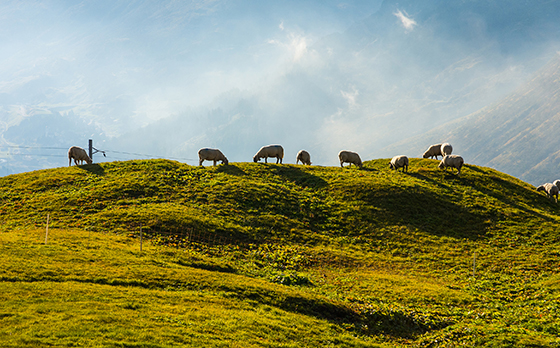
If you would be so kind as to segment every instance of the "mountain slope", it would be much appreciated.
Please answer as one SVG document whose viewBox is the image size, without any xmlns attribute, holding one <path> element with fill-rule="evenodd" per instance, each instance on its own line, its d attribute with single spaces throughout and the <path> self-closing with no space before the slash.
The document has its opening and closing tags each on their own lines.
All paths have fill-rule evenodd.
<svg viewBox="0 0 560 348">
<path fill-rule="evenodd" d="M 455 152 L 463 155 L 467 162 L 492 167 L 520 178 L 535 185 L 556 180 L 560 171 L 559 151 L 560 145 L 557 135 L 560 131 L 560 85 L 558 77 L 560 76 L 560 55 L 554 59 L 536 74 L 533 78 L 511 95 L 492 105 L 464 118 L 437 128 L 423 135 L 402 142 L 388 149 L 392 151 L 405 151 L 412 154 L 420 154 L 432 143 L 448 141 L 454 145 Z"/>
</svg>

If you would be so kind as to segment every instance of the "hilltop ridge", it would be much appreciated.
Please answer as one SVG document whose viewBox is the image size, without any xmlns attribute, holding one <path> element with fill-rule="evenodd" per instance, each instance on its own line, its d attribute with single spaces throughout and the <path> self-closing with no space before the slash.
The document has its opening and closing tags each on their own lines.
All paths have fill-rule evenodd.
<svg viewBox="0 0 560 348">
<path fill-rule="evenodd" d="M 241 163 L 212 167 L 195 167 L 168 160 L 154 160 L 114 162 L 84 166 L 43 170 L 0 178 L 4 226 L 12 224 L 42 226 L 47 213 L 51 213 L 53 226 L 68 228 L 77 227 L 95 230 L 120 230 L 135 229 L 141 224 L 147 229 L 202 229 L 249 241 L 283 238 L 291 234 L 297 241 L 320 240 L 325 236 L 342 236 L 372 234 L 374 229 L 390 226 L 404 226 L 426 234 L 449 235 L 458 238 L 476 238 L 483 235 L 497 223 L 506 219 L 504 210 L 514 209 L 520 217 L 527 218 L 536 210 L 554 216 L 554 209 L 528 184 L 490 169 L 467 165 L 464 175 L 458 177 L 437 169 L 437 160 L 411 159 L 411 171 L 405 174 L 389 171 L 386 159 L 367 161 L 363 170 L 350 168 Z M 456 221 L 450 231 L 448 222 L 451 218 Z"/>
</svg>

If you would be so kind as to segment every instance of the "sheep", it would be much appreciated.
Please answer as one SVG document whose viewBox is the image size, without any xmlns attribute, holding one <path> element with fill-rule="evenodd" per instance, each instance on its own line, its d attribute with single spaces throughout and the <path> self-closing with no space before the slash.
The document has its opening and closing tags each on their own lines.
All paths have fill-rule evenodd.
<svg viewBox="0 0 560 348">
<path fill-rule="evenodd" d="M 340 151 L 338 155 L 340 162 L 341 167 L 343 167 L 343 163 L 349 163 L 349 167 L 353 164 L 359 167 L 363 166 L 362 162 L 358 154 L 355 152 L 343 150 L 341 151 Z"/>
<path fill-rule="evenodd" d="M 552 201 L 554 197 L 555 203 L 559 202 L 558 201 L 559 191 L 559 187 L 552 183 L 545 183 L 545 184 L 538 186 L 536 190 L 539 191 L 544 191 L 550 199 Z"/>
<path fill-rule="evenodd" d="M 76 165 L 78 165 L 78 160 L 82 165 L 84 160 L 87 164 L 92 164 L 92 160 L 88 155 L 86 151 L 82 148 L 77 146 L 73 146 L 68 149 L 69 166 L 71 166 L 72 160 L 73 158 Z"/>
<path fill-rule="evenodd" d="M 268 145 L 260 148 L 260 150 L 254 155 L 253 160 L 256 164 L 261 158 L 265 158 L 265 163 L 267 163 L 267 158 L 270 157 L 275 157 L 277 158 L 276 162 L 278 165 L 278 163 L 282 164 L 282 160 L 284 155 L 284 150 L 282 146 L 280 145 Z"/>
<path fill-rule="evenodd" d="M 296 164 L 298 164 L 300 160 L 304 165 L 311 165 L 312 163 L 310 159 L 310 155 L 307 151 L 303 150 L 300 150 L 297 154 L 296 160 Z"/>
<path fill-rule="evenodd" d="M 400 156 L 396 156 L 392 158 L 389 165 L 390 169 L 394 169 L 398 172 L 398 168 L 403 168 L 403 172 L 407 171 L 408 169 L 409 164 L 409 160 L 407 156 L 401 155 Z"/>
<path fill-rule="evenodd" d="M 552 183 L 560 189 L 560 180 L 556 180 Z"/>
<path fill-rule="evenodd" d="M 221 161 L 222 163 L 223 164 L 228 165 L 229 163 L 228 159 L 225 156 L 219 149 L 205 148 L 203 148 L 198 151 L 199 163 L 201 167 L 205 159 L 206 160 L 213 161 L 213 165 L 216 166 L 217 161 Z"/>
<path fill-rule="evenodd" d="M 441 154 L 442 156 L 451 155 L 453 149 L 452 146 L 448 143 L 443 143 L 441 146 Z"/>
<path fill-rule="evenodd" d="M 431 158 L 435 157 L 437 160 L 439 155 L 443 157 L 441 150 L 442 144 L 433 144 L 435 145 L 431 145 L 425 152 L 424 151 L 423 158 Z"/>
<path fill-rule="evenodd" d="M 445 167 L 446 172 L 448 167 L 451 167 L 453 173 L 453 168 L 457 168 L 458 170 L 457 176 L 458 175 L 460 175 L 461 167 L 463 166 L 464 162 L 463 158 L 461 156 L 457 155 L 447 155 L 442 158 L 442 159 L 439 165 L 438 166 L 439 169 L 444 169 Z"/>
</svg>

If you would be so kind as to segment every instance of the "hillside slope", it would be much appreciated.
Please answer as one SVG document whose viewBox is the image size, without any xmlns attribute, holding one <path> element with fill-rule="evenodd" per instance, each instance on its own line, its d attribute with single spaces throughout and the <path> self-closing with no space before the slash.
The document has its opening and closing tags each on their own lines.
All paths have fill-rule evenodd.
<svg viewBox="0 0 560 348">
<path fill-rule="evenodd" d="M 542 69 L 529 81 L 515 92 L 502 100 L 475 113 L 451 123 L 439 127 L 425 134 L 404 141 L 389 148 L 394 151 L 403 151 L 408 148 L 409 153 L 421 154 L 430 144 L 445 141 L 452 142 L 456 152 L 464 156 L 467 162 L 492 167 L 536 185 L 556 180 L 560 171 L 560 141 L 556 135 L 560 130 L 560 56 L 557 56 Z"/>
<path fill-rule="evenodd" d="M 116 162 L 31 172 L 0 178 L 0 256 L 6 262 L 0 271 L 4 309 L 0 309 L 0 343 L 6 346 L 61 345 L 79 341 L 101 346 L 136 345 L 164 347 L 178 345 L 234 346 L 241 340 L 249 346 L 342 346 L 353 347 L 411 345 L 444 346 L 448 343 L 482 346 L 514 345 L 550 346 L 558 341 L 558 303 L 560 288 L 556 273 L 560 248 L 558 207 L 528 184 L 492 169 L 467 165 L 460 177 L 437 169 L 437 160 L 412 159 L 409 173 L 389 171 L 386 159 L 365 162 L 364 169 L 243 163 L 204 168 L 163 160 Z M 48 213 L 51 242 L 43 245 Z M 37 289 L 46 296 L 38 304 L 33 294 Z M 140 229 L 144 238 L 144 252 L 139 250 Z M 137 324 L 126 325 L 133 318 Z"/>
</svg>

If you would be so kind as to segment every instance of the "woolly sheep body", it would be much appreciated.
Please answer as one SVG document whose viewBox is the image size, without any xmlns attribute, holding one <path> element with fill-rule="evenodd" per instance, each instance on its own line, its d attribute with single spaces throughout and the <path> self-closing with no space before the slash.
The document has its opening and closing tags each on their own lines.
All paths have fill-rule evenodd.
<svg viewBox="0 0 560 348">
<path fill-rule="evenodd" d="M 538 186 L 536 190 L 539 191 L 544 191 L 550 199 L 552 201 L 554 197 L 554 199 L 556 203 L 558 202 L 558 198 L 560 190 L 555 184 L 551 183 L 545 183 L 545 184 Z"/>
<path fill-rule="evenodd" d="M 206 160 L 213 161 L 213 165 L 215 166 L 217 162 L 217 161 L 221 161 L 222 163 L 227 165 L 229 162 L 227 158 L 225 156 L 219 149 L 207 148 L 203 148 L 198 151 L 199 161 L 199 165 L 202 166 L 203 162 Z"/>
<path fill-rule="evenodd" d="M 441 154 L 442 156 L 451 155 L 453 149 L 452 146 L 448 143 L 443 143 L 441 146 Z"/>
<path fill-rule="evenodd" d="M 349 163 L 351 167 L 352 163 L 353 164 L 359 167 L 362 167 L 362 162 L 360 156 L 355 152 L 345 150 L 341 150 L 338 155 L 340 162 L 341 167 L 343 167 L 343 163 Z"/>
<path fill-rule="evenodd" d="M 296 164 L 300 163 L 298 162 L 300 161 L 305 165 L 311 165 L 310 155 L 307 151 L 303 150 L 300 150 L 297 154 L 296 160 Z"/>
<path fill-rule="evenodd" d="M 435 145 L 431 145 L 425 152 L 424 151 L 423 158 L 431 158 L 435 157 L 437 160 L 439 155 L 443 157 L 441 150 L 442 144 L 433 144 Z"/>
<path fill-rule="evenodd" d="M 268 146 L 264 146 L 254 155 L 253 160 L 256 164 L 261 158 L 265 158 L 265 163 L 267 163 L 267 158 L 270 157 L 274 157 L 278 160 L 276 160 L 277 165 L 278 163 L 282 164 L 282 160 L 284 155 L 284 150 L 282 146 L 280 145 L 266 145 Z"/>
<path fill-rule="evenodd" d="M 458 170 L 457 175 L 460 175 L 460 172 L 462 167 L 464 163 L 464 161 L 462 157 L 458 155 L 447 155 L 442 158 L 442 159 L 439 165 L 438 166 L 439 169 L 444 169 L 447 171 L 447 167 L 451 167 L 453 173 L 453 168 L 457 168 Z"/>
<path fill-rule="evenodd" d="M 394 156 L 390 162 L 389 167 L 398 171 L 398 168 L 403 168 L 402 172 L 408 171 L 409 161 L 408 157 L 403 155 L 399 155 L 401 156 Z"/>
<path fill-rule="evenodd" d="M 88 155 L 86 151 L 82 148 L 77 146 L 73 146 L 68 149 L 69 166 L 71 166 L 72 160 L 72 158 L 77 166 L 79 160 L 80 164 L 83 164 L 84 160 L 87 164 L 92 164 L 92 160 Z"/>
</svg>

